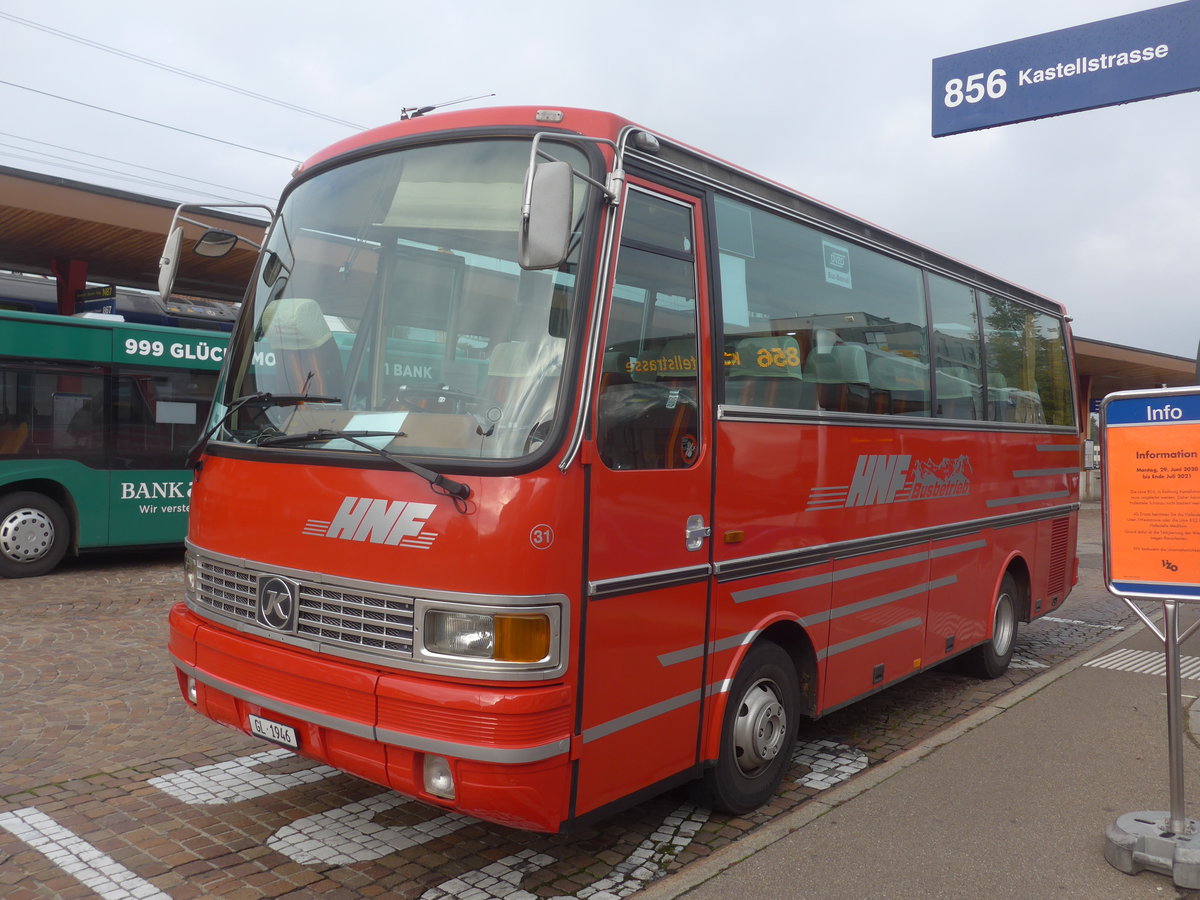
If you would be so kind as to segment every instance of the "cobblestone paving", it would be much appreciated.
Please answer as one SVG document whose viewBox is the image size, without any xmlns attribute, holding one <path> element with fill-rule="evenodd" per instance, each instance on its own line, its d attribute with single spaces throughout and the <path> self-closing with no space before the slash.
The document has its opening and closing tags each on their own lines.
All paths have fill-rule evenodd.
<svg viewBox="0 0 1200 900">
<path fill-rule="evenodd" d="M 845 779 L 898 754 L 1014 687 L 1134 622 L 1135 616 L 1102 588 L 1099 508 L 1088 506 L 1082 515 L 1080 584 L 1059 610 L 1019 631 L 1014 664 L 1003 678 L 985 682 L 942 670 L 929 671 L 803 728 L 790 770 L 773 802 L 746 818 L 719 815 L 691 805 L 686 790 L 670 793 L 570 836 L 535 835 L 441 813 L 208 722 L 185 708 L 165 652 L 166 612 L 182 590 L 179 554 L 131 555 L 77 562 L 44 579 L 0 582 L 0 897 L 27 898 L 392 897 L 456 900 L 626 897 L 656 878 L 707 855 Z"/>
</svg>

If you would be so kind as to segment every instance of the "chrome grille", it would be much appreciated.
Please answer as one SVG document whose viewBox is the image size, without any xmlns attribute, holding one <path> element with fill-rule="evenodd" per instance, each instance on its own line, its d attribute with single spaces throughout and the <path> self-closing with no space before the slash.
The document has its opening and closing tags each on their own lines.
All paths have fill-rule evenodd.
<svg viewBox="0 0 1200 900">
<path fill-rule="evenodd" d="M 339 590 L 335 588 L 311 586 L 301 583 L 297 633 L 327 642 L 412 656 L 413 598 L 387 596 Z"/>
<path fill-rule="evenodd" d="M 375 592 L 309 583 L 299 578 L 296 635 L 329 645 L 411 658 L 413 651 L 413 598 Z M 199 604 L 215 612 L 252 624 L 256 622 L 257 584 L 259 573 L 218 561 L 195 553 Z"/>
<path fill-rule="evenodd" d="M 221 564 L 213 560 L 196 557 L 200 601 L 214 610 L 245 619 L 254 620 L 257 590 L 255 576 L 246 571 Z"/>
</svg>

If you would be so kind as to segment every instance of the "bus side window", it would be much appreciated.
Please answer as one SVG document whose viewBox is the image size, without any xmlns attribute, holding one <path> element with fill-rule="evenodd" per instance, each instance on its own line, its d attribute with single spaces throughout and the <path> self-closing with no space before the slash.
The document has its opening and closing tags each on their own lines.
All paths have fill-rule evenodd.
<svg viewBox="0 0 1200 900">
<path fill-rule="evenodd" d="M 801 369 L 802 356 L 800 346 L 795 336 L 785 334 L 747 337 L 737 340 L 725 357 L 726 403 L 754 407 L 805 409 L 815 408 L 816 402 L 813 384 L 804 380 Z"/>
<path fill-rule="evenodd" d="M 627 203 L 624 233 L 613 290 L 600 384 L 596 438 L 601 460 L 611 469 L 687 468 L 699 458 L 700 434 L 696 295 L 690 208 L 631 190 Z"/>
</svg>

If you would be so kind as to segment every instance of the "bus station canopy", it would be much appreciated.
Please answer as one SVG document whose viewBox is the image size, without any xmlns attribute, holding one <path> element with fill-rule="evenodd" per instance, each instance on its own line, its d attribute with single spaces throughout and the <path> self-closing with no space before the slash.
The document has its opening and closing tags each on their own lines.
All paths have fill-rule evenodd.
<svg viewBox="0 0 1200 900">
<path fill-rule="evenodd" d="M 62 277 L 68 270 L 74 273 L 73 281 L 156 290 L 159 261 L 176 202 L 0 166 L 0 269 Z M 257 254 L 251 245 L 240 242 L 228 256 L 216 260 L 188 253 L 182 257 L 174 289 L 180 294 L 240 302 Z M 217 226 L 261 244 L 265 222 L 248 217 L 223 214 L 203 217 Z M 193 227 L 186 235 L 196 237 L 201 230 Z"/>
</svg>

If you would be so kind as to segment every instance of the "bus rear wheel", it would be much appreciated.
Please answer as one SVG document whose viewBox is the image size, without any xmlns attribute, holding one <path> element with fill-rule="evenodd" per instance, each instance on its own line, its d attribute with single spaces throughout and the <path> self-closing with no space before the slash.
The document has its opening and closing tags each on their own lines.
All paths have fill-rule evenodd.
<svg viewBox="0 0 1200 900">
<path fill-rule="evenodd" d="M 48 573 L 58 565 L 66 554 L 70 541 L 70 526 L 67 516 L 59 504 L 47 496 L 33 492 L 16 492 L 0 499 L 0 576 L 11 578 L 39 576 Z"/>
<path fill-rule="evenodd" d="M 713 809 L 734 814 L 748 813 L 769 800 L 776 790 L 789 763 L 798 725 L 798 680 L 792 658 L 778 645 L 768 641 L 754 646 L 746 656 L 730 690 L 723 722 L 719 756 L 714 767 L 705 773 L 704 799 Z"/>
<path fill-rule="evenodd" d="M 969 674 L 988 679 L 997 678 L 1007 670 L 1013 654 L 1017 625 L 1017 605 L 1020 594 L 1016 581 L 1010 573 L 1006 573 L 1002 580 L 996 602 L 990 639 L 972 650 L 965 658 L 965 670 Z"/>
</svg>

